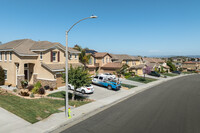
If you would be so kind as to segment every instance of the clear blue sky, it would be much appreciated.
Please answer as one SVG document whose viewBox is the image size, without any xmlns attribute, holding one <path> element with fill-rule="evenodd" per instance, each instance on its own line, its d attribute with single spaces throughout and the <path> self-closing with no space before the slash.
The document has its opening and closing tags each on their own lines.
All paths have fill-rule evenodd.
<svg viewBox="0 0 200 133">
<path fill-rule="evenodd" d="M 96 50 L 100 52 L 105 52 L 136 55 L 200 55 L 200 0 L 120 0 L 0 0 L 0 41 L 4 43 L 14 40 L 27 38 L 35 40 L 46 40 L 54 42 L 59 42 L 65 46 L 65 31 L 75 22 L 82 18 L 87 17 L 93 14 L 98 16 L 98 19 L 91 19 L 83 21 L 73 28 L 69 34 L 69 46 L 73 46 L 76 44 Z"/>
</svg>

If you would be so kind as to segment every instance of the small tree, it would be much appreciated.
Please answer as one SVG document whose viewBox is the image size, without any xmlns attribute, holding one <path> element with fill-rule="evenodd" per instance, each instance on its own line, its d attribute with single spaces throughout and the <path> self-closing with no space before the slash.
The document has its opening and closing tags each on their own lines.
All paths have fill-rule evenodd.
<svg viewBox="0 0 200 133">
<path fill-rule="evenodd" d="M 73 93 L 72 96 L 72 100 L 76 99 L 75 98 L 75 94 L 77 89 L 83 86 L 89 85 L 91 82 L 91 78 L 87 70 L 86 71 L 83 67 L 79 67 L 73 68 L 71 65 L 70 68 L 68 72 L 68 78 L 69 84 L 73 85 L 74 87 Z M 65 83 L 65 81 L 66 76 L 64 72 L 62 75 L 62 78 Z"/>
<path fill-rule="evenodd" d="M 0 65 L 0 85 L 4 85 L 5 81 L 5 74 L 3 69 Z"/>
<path fill-rule="evenodd" d="M 143 68 L 144 79 L 145 79 L 145 75 L 151 73 L 152 68 L 149 66 L 145 66 L 147 67 Z"/>
<path fill-rule="evenodd" d="M 174 64 L 173 65 L 171 61 L 168 61 L 167 64 L 170 68 L 170 71 L 176 71 L 177 70 Z"/>
</svg>

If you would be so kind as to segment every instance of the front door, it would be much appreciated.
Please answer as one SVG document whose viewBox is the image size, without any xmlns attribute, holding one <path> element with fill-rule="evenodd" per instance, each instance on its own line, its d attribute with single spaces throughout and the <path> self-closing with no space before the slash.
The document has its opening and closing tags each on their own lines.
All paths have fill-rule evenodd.
<svg viewBox="0 0 200 133">
<path fill-rule="evenodd" d="M 29 71 L 28 70 L 24 70 L 25 80 L 28 80 L 29 82 Z"/>
</svg>

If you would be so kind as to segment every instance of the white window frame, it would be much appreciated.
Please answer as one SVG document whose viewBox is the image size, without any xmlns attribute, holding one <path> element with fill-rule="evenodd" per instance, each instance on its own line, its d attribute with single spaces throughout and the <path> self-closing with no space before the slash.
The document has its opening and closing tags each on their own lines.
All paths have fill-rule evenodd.
<svg viewBox="0 0 200 133">
<path fill-rule="evenodd" d="M 43 52 L 40 52 L 40 60 L 43 60 Z"/>
<path fill-rule="evenodd" d="M 52 57 L 53 62 L 56 62 L 56 54 L 57 52 L 54 52 L 53 52 Z M 54 60 L 54 56 L 55 57 L 55 60 Z M 55 56 L 54 55 L 54 53 L 55 53 Z"/>
<path fill-rule="evenodd" d="M 4 69 L 4 73 L 6 78 L 4 79 L 7 80 L 7 71 L 8 70 Z M 6 72 L 5 73 L 5 71 L 6 71 Z"/>
<path fill-rule="evenodd" d="M 12 52 L 9 52 L 9 61 L 12 61 Z"/>
<path fill-rule="evenodd" d="M 2 52 L 0 52 L 0 61 L 2 61 Z"/>
<path fill-rule="evenodd" d="M 4 61 L 7 61 L 7 52 L 5 52 L 4 59 Z"/>
</svg>

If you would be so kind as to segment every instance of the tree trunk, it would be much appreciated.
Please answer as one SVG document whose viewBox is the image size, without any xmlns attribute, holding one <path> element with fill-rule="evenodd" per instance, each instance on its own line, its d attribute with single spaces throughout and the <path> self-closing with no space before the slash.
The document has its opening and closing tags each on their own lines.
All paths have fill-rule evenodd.
<svg viewBox="0 0 200 133">
<path fill-rule="evenodd" d="M 76 100 L 75 99 L 75 90 L 77 89 L 74 89 L 72 95 L 72 101 Z"/>
</svg>

